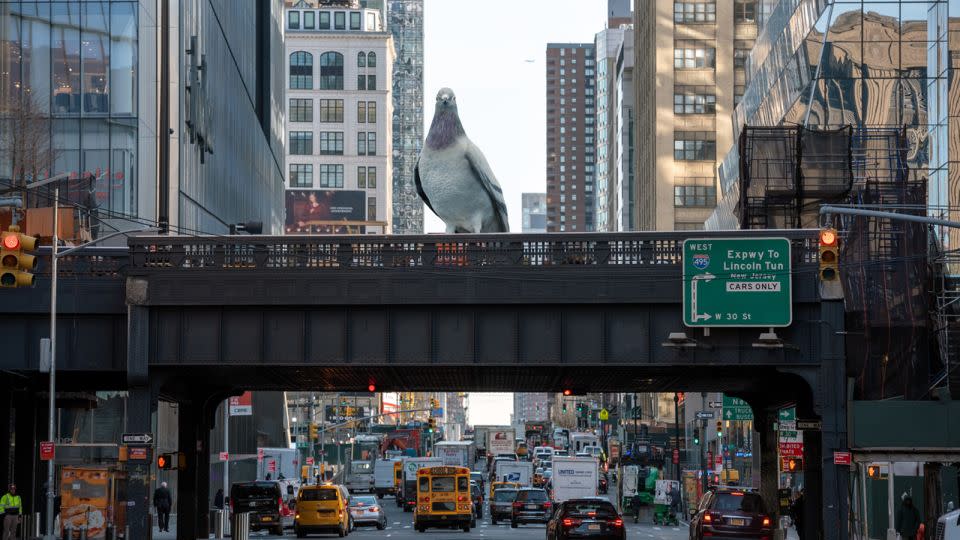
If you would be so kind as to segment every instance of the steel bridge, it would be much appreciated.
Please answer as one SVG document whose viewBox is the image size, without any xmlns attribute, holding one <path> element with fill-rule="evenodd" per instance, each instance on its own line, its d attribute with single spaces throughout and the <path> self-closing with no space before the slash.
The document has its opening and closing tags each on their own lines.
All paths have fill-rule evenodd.
<svg viewBox="0 0 960 540">
<path fill-rule="evenodd" d="M 244 390 L 324 390 L 363 391 L 373 382 L 379 391 L 559 391 L 567 387 L 582 392 L 721 391 L 744 398 L 753 406 L 762 449 L 764 496 L 775 508 L 776 438 L 771 426 L 778 406 L 795 402 L 802 417 L 822 419 L 823 429 L 806 437 L 809 513 L 826 539 L 845 538 L 845 531 L 822 523 L 846 522 L 846 480 L 826 458 L 846 444 L 842 302 L 820 300 L 815 231 L 750 231 L 749 236 L 788 237 L 792 242 L 794 324 L 778 331 L 783 347 L 758 347 L 759 328 L 686 329 L 682 322 L 682 245 L 685 238 L 745 236 L 730 233 L 655 233 L 300 237 L 195 237 L 159 236 L 131 238 L 128 249 L 90 249 L 61 264 L 57 365 L 62 391 L 128 390 L 127 432 L 152 432 L 151 417 L 160 399 L 180 402 L 180 440 L 185 442 L 188 465 L 180 474 L 178 517 L 181 540 L 206 536 L 210 432 L 215 408 L 224 398 Z M 36 288 L 1 291 L 8 322 L 0 330 L 0 338 L 14 354 L 0 358 L 4 386 L 39 397 L 47 379 L 39 370 L 39 339 L 48 335 L 49 282 L 40 270 Z M 150 463 L 133 466 L 130 500 L 147 500 Z M 146 506 L 133 505 L 128 513 L 134 537 L 146 537 Z M 681 349 L 666 341 L 670 332 L 685 332 L 691 341 Z M 35 451 L 18 444 L 16 459 L 37 465 Z M 43 417 L 43 402 L 26 400 L 34 415 Z"/>
</svg>

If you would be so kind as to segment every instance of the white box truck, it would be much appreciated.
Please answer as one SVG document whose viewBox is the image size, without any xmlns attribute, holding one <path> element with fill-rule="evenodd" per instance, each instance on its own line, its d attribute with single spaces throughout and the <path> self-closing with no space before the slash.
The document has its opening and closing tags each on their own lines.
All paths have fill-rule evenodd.
<svg viewBox="0 0 960 540">
<path fill-rule="evenodd" d="M 599 479 L 599 470 L 597 460 L 593 458 L 554 456 L 553 461 L 553 474 L 552 478 L 553 490 L 553 501 L 562 502 L 571 499 L 597 496 L 597 491 Z"/>
<path fill-rule="evenodd" d="M 396 494 L 395 478 L 394 477 L 395 464 L 399 459 L 377 459 L 374 465 L 374 488 L 377 496 L 381 498 L 385 495 L 390 494 Z"/>
<path fill-rule="evenodd" d="M 405 512 L 412 511 L 416 504 L 417 473 L 421 468 L 428 467 L 443 466 L 443 462 L 441 458 L 435 457 L 408 457 L 403 459 L 403 483 L 401 487 L 401 493 L 397 495 L 398 506 L 402 506 Z"/>
<path fill-rule="evenodd" d="M 496 476 L 496 481 L 501 482 L 515 482 L 525 487 L 532 485 L 533 470 L 533 466 L 532 462 L 516 462 L 502 461 L 497 463 Z"/>
<path fill-rule="evenodd" d="M 472 441 L 442 441 L 434 444 L 434 457 L 438 457 L 442 459 L 444 465 L 462 467 L 472 468 L 473 462 L 475 455 L 474 446 Z"/>
<path fill-rule="evenodd" d="M 490 429 L 487 434 L 487 444 L 486 448 L 489 455 L 496 457 L 501 454 L 515 454 L 516 446 L 516 430 L 508 427 L 501 427 L 503 428 Z"/>
</svg>

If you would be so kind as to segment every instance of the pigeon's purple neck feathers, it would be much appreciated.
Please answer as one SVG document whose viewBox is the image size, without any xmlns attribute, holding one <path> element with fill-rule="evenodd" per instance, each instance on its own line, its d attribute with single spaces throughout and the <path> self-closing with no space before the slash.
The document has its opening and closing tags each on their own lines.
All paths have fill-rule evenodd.
<svg viewBox="0 0 960 540">
<path fill-rule="evenodd" d="M 435 113 L 426 141 L 427 146 L 435 150 L 443 149 L 455 142 L 457 138 L 465 135 L 464 129 L 456 112 L 452 110 L 448 110 Z"/>
</svg>

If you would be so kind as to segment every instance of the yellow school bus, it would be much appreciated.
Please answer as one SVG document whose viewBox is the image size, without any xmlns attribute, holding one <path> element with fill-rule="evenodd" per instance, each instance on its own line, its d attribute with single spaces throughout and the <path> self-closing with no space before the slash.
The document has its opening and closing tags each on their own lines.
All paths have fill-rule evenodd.
<svg viewBox="0 0 960 540">
<path fill-rule="evenodd" d="M 414 528 L 421 533 L 428 528 L 458 528 L 466 532 L 470 532 L 473 513 L 470 486 L 470 470 L 465 467 L 439 466 L 420 469 L 417 474 L 417 500 L 414 517 Z"/>
</svg>

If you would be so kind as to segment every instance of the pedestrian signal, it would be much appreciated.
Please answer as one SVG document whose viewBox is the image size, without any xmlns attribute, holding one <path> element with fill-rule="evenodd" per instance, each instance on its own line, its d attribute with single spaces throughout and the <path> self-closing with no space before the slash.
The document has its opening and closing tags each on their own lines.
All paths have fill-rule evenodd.
<svg viewBox="0 0 960 540">
<path fill-rule="evenodd" d="M 10 288 L 34 286 L 34 276 L 32 272 L 36 267 L 37 260 L 34 255 L 23 252 L 36 250 L 37 239 L 19 232 L 19 226 L 11 225 L 7 231 L 0 233 L 0 287 Z"/>
<path fill-rule="evenodd" d="M 803 470 L 803 462 L 801 458 L 792 458 L 788 460 L 788 472 L 798 472 Z"/>
<path fill-rule="evenodd" d="M 157 468 L 161 470 L 172 470 L 175 468 L 176 458 L 176 454 L 160 454 L 157 458 Z"/>
<path fill-rule="evenodd" d="M 839 280 L 839 237 L 836 229 L 830 228 L 825 228 L 820 231 L 819 240 L 819 251 L 820 255 L 819 270 L 819 276 L 821 280 L 826 282 Z"/>
</svg>

